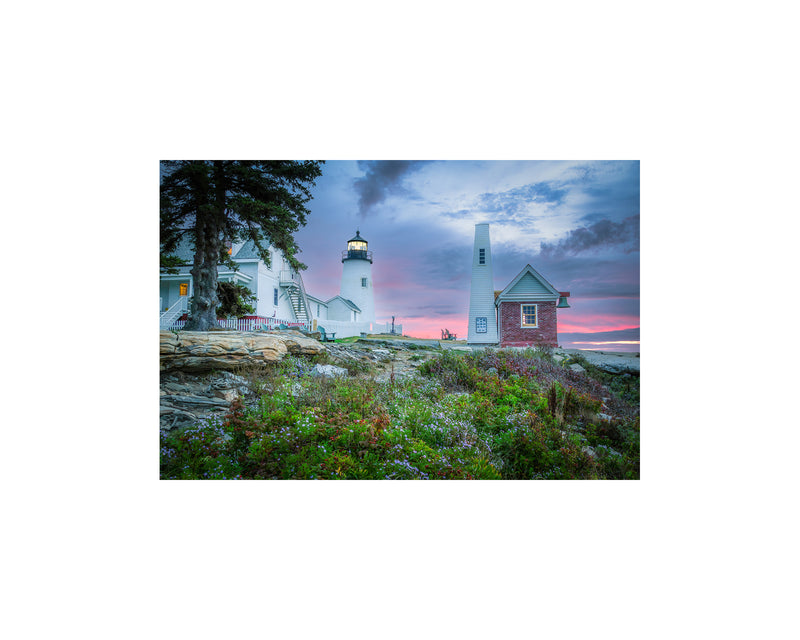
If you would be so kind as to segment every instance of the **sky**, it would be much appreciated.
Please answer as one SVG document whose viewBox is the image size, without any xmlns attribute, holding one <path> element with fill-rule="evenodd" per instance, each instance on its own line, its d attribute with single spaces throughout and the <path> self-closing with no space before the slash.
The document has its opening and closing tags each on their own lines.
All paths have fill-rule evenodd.
<svg viewBox="0 0 800 640">
<path fill-rule="evenodd" d="M 564 347 L 616 351 L 639 351 L 639 161 L 452 161 L 327 161 L 314 189 L 307 225 L 295 235 L 302 252 L 298 257 L 309 267 L 303 276 L 307 292 L 325 300 L 339 293 L 341 274 L 341 252 L 358 229 L 374 253 L 373 272 L 376 320 L 400 323 L 406 336 L 440 338 L 442 328 L 466 338 L 471 266 L 475 224 L 489 222 L 495 290 L 501 290 L 529 263 L 559 291 L 570 291 L 570 308 L 558 311 L 559 344 Z"/>
</svg>

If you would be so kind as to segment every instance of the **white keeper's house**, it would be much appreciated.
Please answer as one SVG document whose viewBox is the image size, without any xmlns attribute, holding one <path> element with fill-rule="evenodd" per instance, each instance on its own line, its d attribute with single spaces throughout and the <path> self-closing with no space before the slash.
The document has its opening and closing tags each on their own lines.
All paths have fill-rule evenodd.
<svg viewBox="0 0 800 640">
<path fill-rule="evenodd" d="M 368 244 L 358 231 L 341 254 L 342 272 L 340 294 L 325 300 L 307 293 L 301 274 L 291 267 L 280 250 L 273 246 L 269 247 L 271 262 L 269 266 L 261 259 L 252 240 L 231 244 L 228 251 L 239 270 L 233 270 L 223 265 L 218 266 L 218 279 L 244 285 L 255 295 L 255 314 L 242 318 L 218 319 L 222 327 L 246 331 L 275 328 L 281 326 L 303 328 L 314 331 L 321 327 L 338 338 L 356 336 L 362 333 L 381 333 L 390 331 L 390 323 L 376 323 L 375 318 L 372 272 L 373 252 L 368 249 Z M 162 273 L 160 277 L 160 328 L 165 329 L 179 329 L 185 324 L 189 307 L 189 300 L 193 295 L 193 278 L 190 272 L 192 266 L 183 266 L 174 274 Z M 175 250 L 175 255 L 191 265 L 194 258 L 194 247 L 191 240 L 186 240 Z M 402 326 L 397 325 L 394 332 L 402 333 Z"/>
</svg>

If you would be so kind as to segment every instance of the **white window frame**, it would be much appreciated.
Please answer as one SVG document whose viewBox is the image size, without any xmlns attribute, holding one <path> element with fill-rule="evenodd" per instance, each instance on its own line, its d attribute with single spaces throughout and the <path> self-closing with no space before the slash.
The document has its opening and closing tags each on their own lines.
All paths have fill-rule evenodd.
<svg viewBox="0 0 800 640">
<path fill-rule="evenodd" d="M 484 248 L 479 248 L 479 265 L 485 265 L 486 263 L 486 249 Z"/>
<path fill-rule="evenodd" d="M 362 277 L 361 280 L 361 284 L 362 288 L 366 288 L 368 285 L 368 278 L 364 277 Z"/>
<path fill-rule="evenodd" d="M 475 320 L 476 323 L 475 328 L 475 333 L 488 333 L 488 317 L 476 317 Z"/>
<path fill-rule="evenodd" d="M 278 288 L 273 287 L 273 306 L 278 306 L 278 299 L 279 295 L 278 292 Z"/>
<path fill-rule="evenodd" d="M 533 303 L 521 303 L 520 307 L 521 319 L 521 328 L 538 328 L 538 318 L 539 320 L 538 311 L 538 305 Z M 526 314 L 524 310 L 527 307 L 534 307 L 535 324 L 527 324 L 525 321 L 525 316 L 531 314 Z"/>
</svg>

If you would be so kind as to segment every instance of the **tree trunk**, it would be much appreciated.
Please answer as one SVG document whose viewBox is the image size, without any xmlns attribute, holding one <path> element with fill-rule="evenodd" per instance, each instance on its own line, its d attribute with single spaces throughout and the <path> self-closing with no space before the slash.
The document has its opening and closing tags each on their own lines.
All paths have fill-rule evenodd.
<svg viewBox="0 0 800 640">
<path fill-rule="evenodd" d="M 202 262 L 196 263 L 191 271 L 194 282 L 194 292 L 188 321 L 184 330 L 201 331 L 207 331 L 211 328 L 218 326 L 216 315 L 216 310 L 219 303 L 216 292 L 217 288 L 217 259 L 218 253 L 214 252 L 213 257 L 209 256 L 208 252 L 204 252 Z"/>
<path fill-rule="evenodd" d="M 225 189 L 222 162 L 214 161 L 215 193 L 205 193 L 208 200 L 212 200 L 213 204 L 206 204 L 198 207 L 195 232 L 195 246 L 196 250 L 193 268 L 191 269 L 194 285 L 194 293 L 188 320 L 184 330 L 205 331 L 218 326 L 216 312 L 219 302 L 217 294 L 218 266 L 222 241 L 220 223 L 224 215 Z"/>
</svg>

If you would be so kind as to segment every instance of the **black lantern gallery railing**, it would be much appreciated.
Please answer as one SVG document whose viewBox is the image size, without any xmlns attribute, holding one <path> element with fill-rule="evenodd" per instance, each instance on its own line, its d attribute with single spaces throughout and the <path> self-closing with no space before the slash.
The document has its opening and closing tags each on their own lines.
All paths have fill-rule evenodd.
<svg viewBox="0 0 800 640">
<path fill-rule="evenodd" d="M 373 252 L 366 250 L 346 250 L 342 252 L 342 262 L 352 259 L 356 259 L 367 260 L 371 263 L 373 262 Z"/>
</svg>

